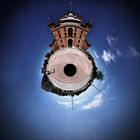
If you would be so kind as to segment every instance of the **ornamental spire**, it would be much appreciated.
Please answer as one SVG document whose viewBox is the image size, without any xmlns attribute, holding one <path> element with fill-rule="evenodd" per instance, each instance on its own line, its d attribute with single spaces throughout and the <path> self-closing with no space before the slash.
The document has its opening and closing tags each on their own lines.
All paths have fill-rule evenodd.
<svg viewBox="0 0 140 140">
<path fill-rule="evenodd" d="M 70 2 L 70 12 L 72 12 L 73 4 L 74 3 Z"/>
</svg>

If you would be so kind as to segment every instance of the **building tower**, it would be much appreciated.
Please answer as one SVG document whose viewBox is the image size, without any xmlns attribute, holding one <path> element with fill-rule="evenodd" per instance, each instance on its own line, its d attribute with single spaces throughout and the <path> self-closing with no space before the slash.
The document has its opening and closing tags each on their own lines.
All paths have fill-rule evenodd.
<svg viewBox="0 0 140 140">
<path fill-rule="evenodd" d="M 86 38 L 89 31 L 92 26 L 90 22 L 88 22 L 85 24 L 82 23 L 82 18 L 77 16 L 77 15 L 72 12 L 70 12 L 66 14 L 65 13 L 64 17 L 60 17 L 59 20 L 58 24 L 56 24 L 50 20 L 48 25 L 53 34 L 53 40 L 51 44 L 50 43 L 51 51 L 51 52 L 46 54 L 43 67 L 42 70 L 43 76 L 41 85 L 43 89 L 49 92 L 51 92 L 61 96 L 68 96 L 68 95 L 72 96 L 81 94 L 84 91 L 91 85 L 94 79 L 102 79 L 103 77 L 102 73 L 98 70 L 94 62 L 94 60 L 92 56 L 87 52 L 87 50 L 90 46 Z"/>
<path fill-rule="evenodd" d="M 90 45 L 86 39 L 87 34 L 92 26 L 90 22 L 88 22 L 84 25 L 83 26 L 81 17 L 77 17 L 77 15 L 71 12 L 67 13 L 69 14 L 65 14 L 65 16 L 59 18 L 59 22 L 56 26 L 52 21 L 50 21 L 49 26 L 54 36 L 54 40 L 50 46 L 54 51 L 60 50 L 58 49 L 63 48 L 69 47 L 78 48 L 86 51 L 90 46 Z"/>
</svg>

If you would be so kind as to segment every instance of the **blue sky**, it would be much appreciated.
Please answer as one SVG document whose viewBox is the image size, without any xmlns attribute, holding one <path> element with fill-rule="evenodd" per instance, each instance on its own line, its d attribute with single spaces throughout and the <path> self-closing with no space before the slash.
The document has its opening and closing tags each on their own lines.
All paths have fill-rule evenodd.
<svg viewBox="0 0 140 140">
<path fill-rule="evenodd" d="M 62 16 L 69 11 L 69 5 L 70 1 L 34 1 L 8 2 L 3 4 L 3 12 L 1 28 L 3 35 L 1 41 L 1 52 L 2 68 L 1 79 L 2 89 L 0 94 L 2 106 L 1 116 L 2 140 L 23 140 L 27 139 L 32 140 L 54 140 L 58 139 L 71 140 L 126 140 L 130 139 L 135 140 L 139 139 L 139 119 L 140 115 L 139 108 L 140 103 L 139 86 L 140 81 L 139 76 L 140 66 L 139 29 L 138 25 L 139 21 L 137 15 L 137 9 L 136 4 L 130 2 L 124 3 L 120 1 L 83 1 L 81 0 L 73 1 L 73 11 L 78 15 L 83 16 L 83 22 L 88 21 L 91 17 L 93 20 L 93 27 L 89 33 L 87 38 L 91 45 L 89 51 L 93 56 L 97 65 L 104 73 L 104 81 L 100 82 L 95 81 L 96 86 L 106 93 L 101 99 L 102 95 L 95 88 L 91 87 L 85 92 L 79 96 L 74 98 L 74 109 L 72 112 L 70 103 L 72 98 L 68 97 L 60 97 L 51 93 L 47 93 L 41 89 L 41 69 L 46 52 L 50 51 L 49 46 L 53 38 L 52 34 L 48 27 L 48 18 L 51 17 L 56 23 L 59 16 Z"/>
</svg>

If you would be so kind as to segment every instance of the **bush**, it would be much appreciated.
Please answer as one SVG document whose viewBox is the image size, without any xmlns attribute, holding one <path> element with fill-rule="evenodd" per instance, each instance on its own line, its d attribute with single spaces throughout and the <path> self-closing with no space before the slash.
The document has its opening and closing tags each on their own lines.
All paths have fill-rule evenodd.
<svg viewBox="0 0 140 140">
<path fill-rule="evenodd" d="M 103 80 L 103 73 L 101 71 L 97 71 L 97 77 L 95 77 L 99 80 Z"/>
</svg>

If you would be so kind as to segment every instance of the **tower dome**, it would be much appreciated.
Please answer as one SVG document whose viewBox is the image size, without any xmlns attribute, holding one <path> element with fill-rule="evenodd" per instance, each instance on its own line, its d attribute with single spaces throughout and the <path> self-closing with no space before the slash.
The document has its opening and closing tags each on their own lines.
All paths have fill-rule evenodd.
<svg viewBox="0 0 140 140">
<path fill-rule="evenodd" d="M 66 14 L 65 13 L 64 17 L 60 18 L 60 20 L 58 21 L 63 22 L 71 21 L 74 22 L 80 22 L 81 24 L 81 19 L 77 17 L 77 15 L 72 12 L 70 12 Z"/>
</svg>

